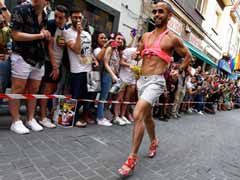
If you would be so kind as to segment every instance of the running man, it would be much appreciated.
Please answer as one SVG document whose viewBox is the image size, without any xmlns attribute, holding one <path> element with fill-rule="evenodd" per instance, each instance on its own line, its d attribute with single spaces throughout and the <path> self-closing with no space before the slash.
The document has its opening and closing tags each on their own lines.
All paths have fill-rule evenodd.
<svg viewBox="0 0 240 180">
<path fill-rule="evenodd" d="M 152 109 L 153 105 L 162 93 L 163 93 L 165 85 L 165 80 L 163 76 L 173 58 L 172 57 L 173 51 L 175 51 L 184 58 L 184 60 L 178 69 L 173 72 L 173 76 L 177 76 L 183 72 L 183 71 L 189 64 L 191 59 L 191 55 L 187 48 L 183 44 L 182 40 L 167 28 L 168 22 L 171 17 L 173 13 L 171 5 L 164 1 L 160 0 L 156 0 L 152 6 L 153 8 L 152 12 L 155 23 L 155 28 L 152 32 L 148 32 L 144 34 L 139 44 L 138 50 L 137 54 L 141 55 L 143 59 L 142 68 L 142 75 L 137 83 L 139 100 L 136 105 L 134 112 L 134 118 L 135 122 L 133 131 L 131 152 L 130 153 L 127 160 L 119 170 L 119 174 L 124 177 L 129 176 L 133 171 L 136 165 L 137 158 L 137 154 L 143 138 L 144 134 L 145 126 L 149 135 L 150 140 L 149 157 L 152 158 L 156 155 L 156 149 L 158 145 L 159 141 L 156 136 L 155 131 L 155 125 L 152 116 Z"/>
</svg>

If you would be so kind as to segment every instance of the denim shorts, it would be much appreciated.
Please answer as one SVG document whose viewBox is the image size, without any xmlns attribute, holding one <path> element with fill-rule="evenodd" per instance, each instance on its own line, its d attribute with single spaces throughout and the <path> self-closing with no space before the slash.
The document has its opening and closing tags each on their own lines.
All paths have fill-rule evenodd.
<svg viewBox="0 0 240 180">
<path fill-rule="evenodd" d="M 163 75 L 151 75 L 149 76 L 140 76 L 140 78 L 137 82 L 138 93 L 139 99 L 142 99 L 146 101 L 152 105 L 153 106 L 156 101 L 157 101 L 160 96 L 164 91 L 166 84 L 165 79 Z"/>
<path fill-rule="evenodd" d="M 40 67 L 42 68 L 32 66 L 24 61 L 24 60 L 20 55 L 16 54 L 12 54 L 11 57 L 11 69 L 12 77 L 22 79 L 28 79 L 37 80 L 41 80 L 44 74 L 44 66 Z"/>
</svg>

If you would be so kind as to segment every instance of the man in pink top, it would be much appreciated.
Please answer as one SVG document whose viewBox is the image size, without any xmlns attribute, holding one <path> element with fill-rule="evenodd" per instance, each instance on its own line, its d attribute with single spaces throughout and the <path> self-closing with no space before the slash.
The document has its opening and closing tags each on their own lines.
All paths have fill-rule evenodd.
<svg viewBox="0 0 240 180">
<path fill-rule="evenodd" d="M 174 76 L 177 76 L 183 72 L 183 71 L 189 64 L 191 59 L 191 55 L 187 48 L 183 44 L 182 40 L 178 37 L 172 32 L 168 30 L 167 26 L 168 22 L 172 15 L 173 11 L 171 5 L 164 1 L 160 0 L 155 0 L 152 6 L 153 8 L 152 12 L 155 23 L 155 29 L 151 32 L 143 35 L 138 48 L 137 55 L 141 54 L 143 59 L 142 68 L 142 75 L 137 83 L 139 100 L 136 105 L 134 112 L 134 116 L 135 122 L 133 132 L 133 138 L 131 150 L 127 160 L 119 170 L 119 174 L 125 177 L 130 175 L 133 171 L 136 165 L 137 157 L 137 153 L 141 144 L 143 138 L 145 126 L 149 135 L 150 139 L 149 157 L 152 158 L 156 155 L 156 149 L 158 145 L 158 140 L 155 133 L 155 125 L 152 116 L 152 106 L 163 92 L 165 87 L 165 80 L 163 74 L 168 68 L 170 61 L 172 58 L 173 51 L 175 51 L 185 59 L 180 66 L 180 68 L 170 73 Z"/>
</svg>

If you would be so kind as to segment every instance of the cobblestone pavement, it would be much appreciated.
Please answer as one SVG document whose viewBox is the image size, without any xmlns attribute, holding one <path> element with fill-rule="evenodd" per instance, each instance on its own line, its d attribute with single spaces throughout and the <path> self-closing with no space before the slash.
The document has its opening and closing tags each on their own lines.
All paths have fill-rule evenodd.
<svg viewBox="0 0 240 180">
<path fill-rule="evenodd" d="M 39 133 L 32 132 L 28 135 L 16 135 L 8 130 L 10 123 L 10 117 L 1 115 L 0 118 L 0 156 L 0 180 L 104 180 L 115 180 L 120 179 L 116 173 L 121 164 L 125 161 L 130 148 L 132 126 L 118 127 L 120 126 L 107 127 L 103 127 L 92 125 L 85 129 L 73 128 L 58 128 L 51 130 L 45 130 Z M 146 158 L 149 143 L 148 137 L 146 135 L 139 153 L 139 159 L 138 164 L 133 176 L 128 179 L 134 180 L 240 180 L 240 111 L 237 110 L 229 112 L 219 112 L 215 115 L 187 115 L 180 120 L 171 120 L 167 122 L 156 121 L 156 128 L 160 143 L 157 156 L 153 159 Z"/>
</svg>

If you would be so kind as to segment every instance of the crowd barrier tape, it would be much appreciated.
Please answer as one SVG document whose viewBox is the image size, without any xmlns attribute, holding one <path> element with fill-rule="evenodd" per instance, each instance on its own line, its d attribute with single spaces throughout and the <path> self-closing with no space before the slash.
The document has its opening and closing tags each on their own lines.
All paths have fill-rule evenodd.
<svg viewBox="0 0 240 180">
<path fill-rule="evenodd" d="M 52 94 L 53 95 L 37 94 L 0 94 L 0 99 L 19 99 L 19 100 L 23 99 L 27 100 L 25 99 L 71 99 L 71 96 L 62 95 L 58 95 Z M 88 99 L 77 99 L 77 101 L 82 102 L 89 102 L 97 104 L 99 103 L 110 104 L 118 104 L 135 105 L 136 103 L 137 102 L 124 101 L 110 100 L 106 100 Z M 158 102 L 154 104 L 158 106 L 163 105 L 168 105 L 166 106 L 175 105 L 179 103 L 160 103 Z M 217 102 L 189 102 L 192 104 L 197 104 L 201 103 L 206 104 L 213 104 L 217 103 Z M 232 103 L 230 104 L 236 105 L 240 105 L 240 103 Z M 182 104 L 187 103 L 190 103 L 186 101 L 184 101 L 180 103 Z M 219 101 L 218 104 L 226 104 L 224 103 L 219 103 Z"/>
</svg>

